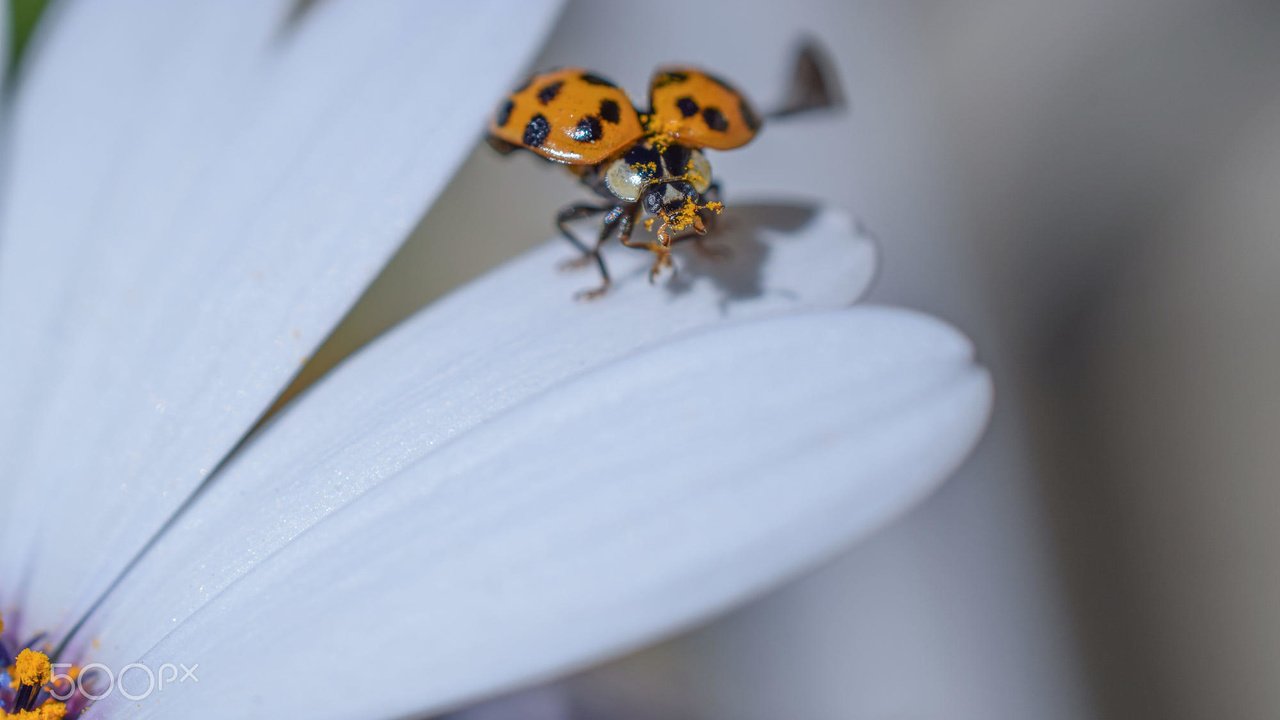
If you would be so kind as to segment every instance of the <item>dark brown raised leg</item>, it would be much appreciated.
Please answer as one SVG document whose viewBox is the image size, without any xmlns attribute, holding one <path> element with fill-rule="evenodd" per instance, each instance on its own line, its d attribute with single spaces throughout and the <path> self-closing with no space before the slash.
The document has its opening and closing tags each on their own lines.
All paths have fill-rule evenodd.
<svg viewBox="0 0 1280 720">
<path fill-rule="evenodd" d="M 619 241 L 625 246 L 633 248 L 648 250 L 657 256 L 651 268 L 649 275 L 649 279 L 652 284 L 661 270 L 666 267 L 674 268 L 671 259 L 669 245 L 661 242 L 645 241 L 632 241 L 630 236 L 634 229 L 635 220 L 639 210 L 638 202 L 626 212 L 619 227 Z"/>
<path fill-rule="evenodd" d="M 589 248 L 571 232 L 565 224 L 571 221 L 588 217 L 609 211 L 609 206 L 603 206 L 580 203 L 569 205 L 559 210 L 555 218 L 555 224 L 562 236 L 569 242 L 584 256 L 578 260 L 579 266 L 592 256 L 593 251 Z"/>
</svg>

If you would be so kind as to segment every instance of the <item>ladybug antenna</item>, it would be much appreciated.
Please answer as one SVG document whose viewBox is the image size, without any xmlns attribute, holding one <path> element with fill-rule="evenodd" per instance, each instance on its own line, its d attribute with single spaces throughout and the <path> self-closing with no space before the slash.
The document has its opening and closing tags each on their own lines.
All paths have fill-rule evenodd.
<svg viewBox="0 0 1280 720">
<path fill-rule="evenodd" d="M 840 91 L 834 65 L 829 56 L 813 38 L 804 38 L 797 51 L 794 62 L 791 81 L 782 105 L 768 114 L 767 118 L 779 118 L 818 110 L 835 109 L 844 106 L 844 99 Z"/>
</svg>

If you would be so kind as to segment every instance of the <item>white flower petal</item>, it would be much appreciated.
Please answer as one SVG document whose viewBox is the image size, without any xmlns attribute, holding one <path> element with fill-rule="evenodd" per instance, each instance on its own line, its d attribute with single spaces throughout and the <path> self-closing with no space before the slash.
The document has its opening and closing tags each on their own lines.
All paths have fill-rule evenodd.
<svg viewBox="0 0 1280 720">
<path fill-rule="evenodd" d="M 508 2 L 482 0 L 456 5 L 403 1 L 311 3 L 300 18 L 295 0 L 188 3 L 68 2 L 28 66 L 13 118 L 12 155 L 0 229 L 0 325 L 6 334 L 0 369 L 0 488 L 10 513 L 3 528 L 0 577 L 23 580 L 27 623 L 55 631 L 80 614 L 265 409 L 407 234 L 481 131 L 485 117 L 532 50 L 553 14 L 554 1 L 524 3 L 515 22 Z"/>
<path fill-rule="evenodd" d="M 694 252 L 676 251 L 684 270 L 670 285 L 653 287 L 643 280 L 650 254 L 615 248 L 608 257 L 619 284 L 605 298 L 587 304 L 572 301 L 573 292 L 595 282 L 595 270 L 557 274 L 555 264 L 574 255 L 567 244 L 558 239 L 498 269 L 416 315 L 391 334 L 355 356 L 300 399 L 253 440 L 108 597 L 88 627 L 98 643 L 93 658 L 118 667 L 133 661 L 204 603 L 307 528 L 384 479 L 419 461 L 451 438 L 575 374 L 685 332 L 730 320 L 850 306 L 867 288 L 875 271 L 875 246 L 841 212 L 742 203 L 727 211 L 714 243 L 733 250 L 730 259 L 708 262 Z"/>
<path fill-rule="evenodd" d="M 892 309 L 855 308 L 725 326 L 642 352 L 570 381 L 457 438 L 309 530 L 225 591 L 147 654 L 143 661 L 200 663 L 200 682 L 171 686 L 135 706 L 116 695 L 105 701 L 104 714 L 130 706 L 130 717 L 223 717 L 232 706 L 240 717 L 386 717 L 445 709 L 468 699 L 575 667 L 688 625 L 779 582 L 883 523 L 937 485 L 969 451 L 984 426 L 991 399 L 987 374 L 974 364 L 967 340 L 931 318 Z"/>
</svg>

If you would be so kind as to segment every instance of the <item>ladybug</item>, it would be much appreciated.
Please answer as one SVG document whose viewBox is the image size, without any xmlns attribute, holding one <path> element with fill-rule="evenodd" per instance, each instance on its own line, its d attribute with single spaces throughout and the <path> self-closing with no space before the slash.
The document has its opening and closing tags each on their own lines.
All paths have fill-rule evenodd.
<svg viewBox="0 0 1280 720">
<path fill-rule="evenodd" d="M 578 295 L 589 300 L 606 292 L 611 280 L 600 249 L 615 233 L 622 245 L 651 251 L 655 256 L 649 275 L 651 283 L 664 268 L 673 268 L 670 252 L 674 241 L 705 234 L 723 207 L 704 149 L 731 150 L 753 141 L 762 126 L 762 118 L 745 96 L 722 78 L 692 67 L 659 68 L 650 81 L 647 113 L 637 109 L 622 88 L 597 74 L 581 68 L 558 69 L 531 77 L 500 104 L 489 125 L 489 144 L 504 154 L 521 148 L 565 167 L 606 203 L 572 203 L 558 212 L 555 221 L 560 232 L 582 255 L 574 264 L 597 263 L 602 285 Z M 770 117 L 835 104 L 815 47 L 807 44 L 800 52 L 790 102 Z M 568 230 L 567 222 L 603 214 L 600 231 L 594 245 L 589 247 Z M 642 212 L 646 231 L 657 225 L 654 241 L 631 239 Z"/>
</svg>

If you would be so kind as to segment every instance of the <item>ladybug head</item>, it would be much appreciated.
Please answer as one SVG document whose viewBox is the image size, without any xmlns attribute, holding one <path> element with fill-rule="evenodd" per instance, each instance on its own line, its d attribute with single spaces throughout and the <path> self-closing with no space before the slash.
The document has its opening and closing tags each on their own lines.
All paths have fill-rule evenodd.
<svg viewBox="0 0 1280 720">
<path fill-rule="evenodd" d="M 660 217 L 664 220 L 672 219 L 685 211 L 689 205 L 697 206 L 701 200 L 701 196 L 690 182 L 682 180 L 654 183 L 643 192 L 641 200 L 644 209 L 649 216 Z"/>
<path fill-rule="evenodd" d="M 658 237 L 665 245 L 671 241 L 674 233 L 680 233 L 690 228 L 700 235 L 707 231 L 702 217 L 705 212 L 719 213 L 722 204 L 715 202 L 704 202 L 703 196 L 693 184 L 685 180 L 672 180 L 674 181 L 654 183 L 647 188 L 642 195 L 641 202 L 646 214 L 662 222 L 658 230 Z"/>
</svg>

